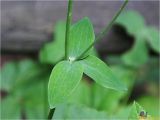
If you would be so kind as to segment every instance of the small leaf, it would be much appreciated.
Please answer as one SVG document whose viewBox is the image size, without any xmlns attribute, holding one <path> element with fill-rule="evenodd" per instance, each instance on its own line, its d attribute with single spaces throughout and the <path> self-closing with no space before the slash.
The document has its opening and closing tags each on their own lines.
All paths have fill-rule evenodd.
<svg viewBox="0 0 160 120">
<path fill-rule="evenodd" d="M 141 66 L 139 65 L 143 65 L 147 62 L 149 55 L 148 57 L 148 52 L 146 44 L 144 40 L 145 39 L 142 39 L 138 38 L 135 42 L 134 46 L 122 56 L 122 59 L 124 63 L 130 66 L 137 67 Z"/>
<path fill-rule="evenodd" d="M 84 66 L 84 73 L 86 74 L 94 80 L 99 84 L 107 88 L 109 88 L 117 90 L 126 90 L 126 88 L 117 78 L 106 64 L 99 59 L 93 56 L 90 56 L 85 59 L 81 61 Z"/>
<path fill-rule="evenodd" d="M 54 36 L 54 41 L 51 42 L 44 45 L 44 46 L 40 51 L 39 58 L 42 63 L 55 64 L 61 60 L 61 58 L 62 60 L 65 54 L 65 23 L 63 22 L 58 22 L 55 27 Z"/>
<path fill-rule="evenodd" d="M 117 24 L 124 26 L 127 30 L 129 34 L 134 35 L 135 35 L 145 27 L 145 23 L 143 18 L 138 12 L 134 11 L 129 11 L 125 12 L 118 17 L 116 21 L 116 25 Z"/>
<path fill-rule="evenodd" d="M 80 56 L 89 46 L 90 45 L 93 43 L 95 38 L 94 33 L 93 27 L 89 19 L 87 18 L 85 18 L 81 20 L 72 26 L 71 27 L 69 35 L 69 39 L 67 49 L 67 55 L 69 59 L 69 57 L 72 58 L 76 58 Z M 86 53 L 84 57 L 88 55 L 89 53 Z M 90 52 L 92 50 L 88 51 Z"/>
<path fill-rule="evenodd" d="M 130 110 L 130 112 L 128 118 L 130 120 L 139 120 L 141 117 L 141 119 L 144 118 L 148 119 L 146 118 L 149 117 L 149 115 L 147 115 L 146 111 L 142 108 L 144 107 L 141 107 L 138 103 L 134 102 Z M 143 114 L 145 115 L 140 115 Z M 143 113 L 142 114 L 142 112 L 143 112 Z"/>
<path fill-rule="evenodd" d="M 63 103 L 74 90 L 76 88 L 80 81 L 82 77 L 83 73 L 83 68 L 79 62 L 62 61 L 56 65 L 52 71 L 49 81 L 48 89 L 49 99 L 50 108 L 54 108 L 55 107 L 59 104 Z"/>
<path fill-rule="evenodd" d="M 152 27 L 151 27 L 147 29 L 146 36 L 148 38 L 146 38 L 148 42 L 152 48 L 154 50 L 159 53 L 160 53 L 160 45 L 159 47 L 160 43 L 160 39 L 159 34 L 160 34 L 158 30 L 156 28 Z"/>
</svg>

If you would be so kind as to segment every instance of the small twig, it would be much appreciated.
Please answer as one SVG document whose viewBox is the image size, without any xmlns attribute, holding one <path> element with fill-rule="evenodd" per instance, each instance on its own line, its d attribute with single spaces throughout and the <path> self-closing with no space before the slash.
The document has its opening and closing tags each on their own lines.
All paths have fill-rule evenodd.
<svg viewBox="0 0 160 120">
<path fill-rule="evenodd" d="M 107 27 L 103 29 L 98 35 L 93 43 L 77 58 L 77 60 L 83 57 L 84 54 L 90 50 L 97 41 L 104 37 L 104 35 L 108 32 L 115 21 L 125 7 L 127 5 L 128 1 L 129 0 L 125 0 L 125 1 L 119 10 L 112 19 L 110 23 L 106 26 Z"/>
<path fill-rule="evenodd" d="M 68 56 L 67 49 L 68 51 L 67 45 L 68 47 L 69 33 L 72 19 L 72 7 L 73 1 L 71 0 L 69 0 L 68 5 L 68 9 L 66 22 L 66 26 L 65 39 L 65 56 L 66 60 Z"/>
<path fill-rule="evenodd" d="M 51 109 L 50 110 L 48 116 L 48 120 L 51 120 L 55 111 L 55 108 Z"/>
</svg>

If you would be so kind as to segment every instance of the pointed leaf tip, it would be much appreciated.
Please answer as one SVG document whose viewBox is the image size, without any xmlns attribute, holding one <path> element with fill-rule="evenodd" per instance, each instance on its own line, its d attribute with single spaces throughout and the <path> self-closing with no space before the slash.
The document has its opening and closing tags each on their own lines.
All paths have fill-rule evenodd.
<svg viewBox="0 0 160 120">
<path fill-rule="evenodd" d="M 97 58 L 98 57 L 92 56 L 91 55 L 85 59 L 81 61 L 84 67 L 84 73 L 86 74 L 94 80 L 99 84 L 103 86 L 104 87 L 113 89 L 122 91 L 126 91 L 127 89 L 124 84 L 120 81 L 118 79 L 113 73 L 110 69 L 104 62 Z"/>
</svg>

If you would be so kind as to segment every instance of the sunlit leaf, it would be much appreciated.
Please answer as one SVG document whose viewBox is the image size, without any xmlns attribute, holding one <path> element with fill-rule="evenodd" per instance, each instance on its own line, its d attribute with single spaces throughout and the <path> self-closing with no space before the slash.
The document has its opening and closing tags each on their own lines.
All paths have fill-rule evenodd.
<svg viewBox="0 0 160 120">
<path fill-rule="evenodd" d="M 118 90 L 127 90 L 126 88 L 121 81 L 117 79 L 117 78 L 113 73 L 111 70 L 104 62 L 97 58 L 93 56 L 90 56 L 80 62 L 83 64 L 84 68 L 84 73 L 86 74 L 94 80 L 99 84 L 103 86 L 104 87 L 113 89 Z"/>
<path fill-rule="evenodd" d="M 54 108 L 55 107 L 59 104 L 65 101 L 71 93 L 72 93 L 79 83 L 82 77 L 83 72 L 83 68 L 81 64 L 79 62 L 63 61 L 59 63 L 53 68 L 49 81 L 48 90 L 50 108 Z"/>
<path fill-rule="evenodd" d="M 72 26 L 71 27 L 69 35 L 69 39 L 67 49 L 68 58 L 76 58 L 80 56 L 89 46 L 90 45 L 93 43 L 95 38 L 94 33 L 93 27 L 89 19 L 87 18 L 85 18 L 76 23 Z M 85 55 L 85 56 L 89 54 L 88 51 Z M 91 51 L 90 49 L 89 53 Z"/>
</svg>

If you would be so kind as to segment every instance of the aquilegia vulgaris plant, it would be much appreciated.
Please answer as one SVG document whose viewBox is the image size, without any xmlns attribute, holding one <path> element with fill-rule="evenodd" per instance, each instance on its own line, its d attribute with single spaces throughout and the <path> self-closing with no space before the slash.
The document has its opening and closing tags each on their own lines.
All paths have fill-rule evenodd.
<svg viewBox="0 0 160 120">
<path fill-rule="evenodd" d="M 77 86 L 82 78 L 83 74 L 83 73 L 90 77 L 91 78 L 99 84 L 107 88 L 109 88 L 121 91 L 126 90 L 126 87 L 117 78 L 106 64 L 98 58 L 94 56 L 90 55 L 91 51 L 93 48 L 93 46 L 97 40 L 101 39 L 103 35 L 107 32 L 123 9 L 127 3 L 128 1 L 126 0 L 119 11 L 118 12 L 113 18 L 110 24 L 95 38 L 94 32 L 92 24 L 88 18 L 86 17 L 76 23 L 72 25 L 71 26 L 72 12 L 72 0 L 69 0 L 68 6 L 68 10 L 66 26 L 65 43 L 65 60 L 61 61 L 57 64 L 56 64 L 51 73 L 48 86 L 48 94 L 50 109 L 54 109 L 50 113 L 48 117 L 50 119 L 52 116 L 55 107 L 56 107 L 60 104 L 66 101 L 67 99 Z"/>
</svg>

